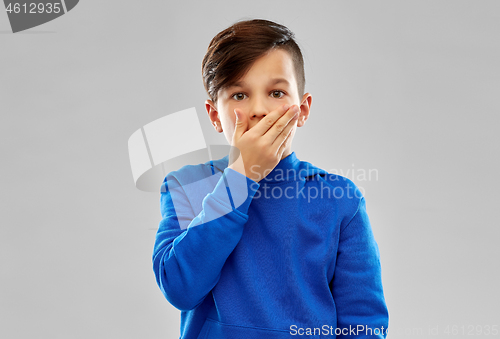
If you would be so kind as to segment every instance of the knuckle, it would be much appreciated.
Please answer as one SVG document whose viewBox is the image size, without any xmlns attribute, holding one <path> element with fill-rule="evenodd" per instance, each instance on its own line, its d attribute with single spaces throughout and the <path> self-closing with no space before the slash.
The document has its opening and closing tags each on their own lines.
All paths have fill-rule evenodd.
<svg viewBox="0 0 500 339">
<path fill-rule="evenodd" d="M 284 128 L 285 127 L 283 123 L 276 123 L 275 126 L 278 131 L 282 131 Z"/>
<path fill-rule="evenodd" d="M 264 124 L 268 127 L 269 127 L 273 125 L 273 120 L 271 118 L 265 117 L 264 119 L 263 117 Z"/>
<path fill-rule="evenodd" d="M 249 137 L 249 141 L 253 144 L 258 143 L 260 139 L 257 135 L 253 134 L 249 134 L 248 139 Z"/>
</svg>

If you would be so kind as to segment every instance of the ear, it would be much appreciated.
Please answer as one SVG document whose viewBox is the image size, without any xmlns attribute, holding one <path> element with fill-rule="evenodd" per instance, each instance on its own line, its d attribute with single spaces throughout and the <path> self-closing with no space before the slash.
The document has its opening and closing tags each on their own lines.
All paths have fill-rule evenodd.
<svg viewBox="0 0 500 339">
<path fill-rule="evenodd" d="M 218 133 L 222 133 L 222 125 L 220 121 L 218 112 L 216 106 L 213 102 L 213 101 L 209 99 L 205 101 L 205 107 L 212 125 Z"/>
<path fill-rule="evenodd" d="M 302 127 L 308 119 L 312 102 L 312 95 L 309 93 L 305 93 L 302 99 L 300 106 L 300 110 L 299 117 L 297 123 L 297 127 Z"/>
</svg>

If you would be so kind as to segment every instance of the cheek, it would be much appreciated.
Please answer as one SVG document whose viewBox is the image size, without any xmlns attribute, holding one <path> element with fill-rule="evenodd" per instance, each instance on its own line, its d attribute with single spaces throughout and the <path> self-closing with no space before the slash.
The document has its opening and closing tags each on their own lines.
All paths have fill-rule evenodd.
<svg viewBox="0 0 500 339">
<path fill-rule="evenodd" d="M 224 128 L 228 130 L 234 130 L 236 121 L 236 117 L 235 116 L 233 117 L 226 117 L 223 122 Z"/>
<path fill-rule="evenodd" d="M 236 118 L 234 117 L 227 117 L 227 116 L 221 121 L 222 125 L 223 131 L 226 136 L 226 137 L 230 137 L 234 134 Z"/>
</svg>

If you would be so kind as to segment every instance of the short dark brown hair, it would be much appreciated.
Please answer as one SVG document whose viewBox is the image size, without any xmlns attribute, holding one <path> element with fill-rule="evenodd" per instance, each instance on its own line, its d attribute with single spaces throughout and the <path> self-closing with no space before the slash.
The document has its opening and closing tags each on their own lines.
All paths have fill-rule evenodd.
<svg viewBox="0 0 500 339">
<path fill-rule="evenodd" d="M 297 82 L 299 97 L 304 95 L 305 80 L 304 63 L 301 51 L 294 39 L 294 34 L 286 27 L 271 21 L 260 19 L 254 19 L 238 22 L 217 34 L 210 43 L 202 62 L 202 73 L 204 86 L 211 100 L 216 104 L 219 90 L 229 87 L 243 77 L 257 59 L 263 56 L 272 49 L 282 49 L 288 52 L 293 61 Z"/>
</svg>

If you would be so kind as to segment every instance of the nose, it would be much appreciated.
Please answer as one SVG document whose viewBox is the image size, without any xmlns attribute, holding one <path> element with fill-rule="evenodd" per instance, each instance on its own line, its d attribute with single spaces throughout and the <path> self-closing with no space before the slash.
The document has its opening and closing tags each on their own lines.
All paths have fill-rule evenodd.
<svg viewBox="0 0 500 339">
<path fill-rule="evenodd" d="M 254 97 L 249 108 L 250 110 L 250 119 L 252 119 L 256 120 L 256 123 L 262 119 L 264 117 L 270 112 L 266 101 L 265 98 L 255 97 Z"/>
</svg>

